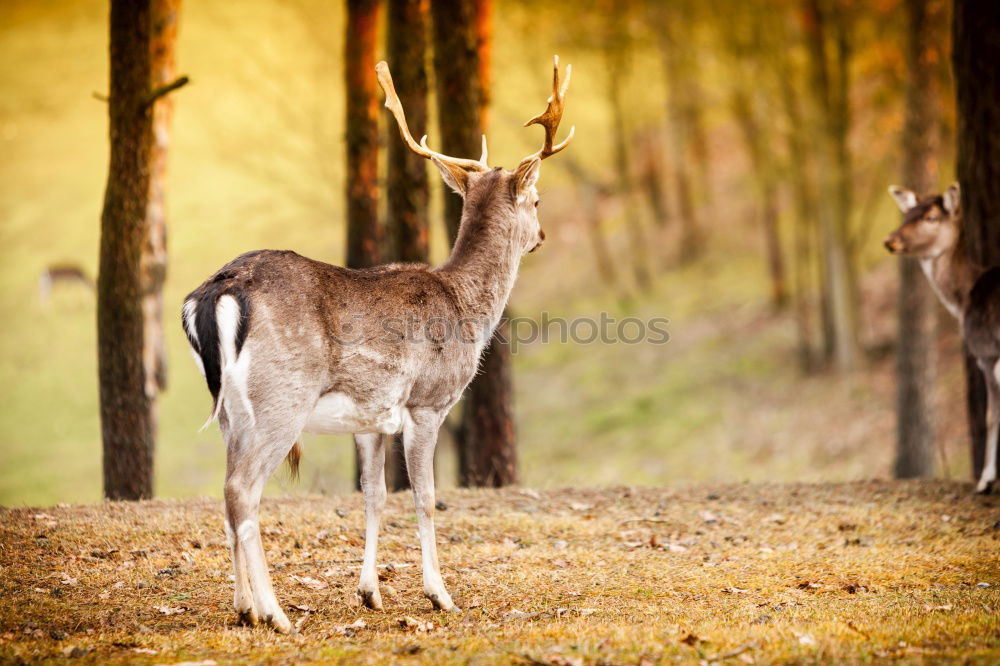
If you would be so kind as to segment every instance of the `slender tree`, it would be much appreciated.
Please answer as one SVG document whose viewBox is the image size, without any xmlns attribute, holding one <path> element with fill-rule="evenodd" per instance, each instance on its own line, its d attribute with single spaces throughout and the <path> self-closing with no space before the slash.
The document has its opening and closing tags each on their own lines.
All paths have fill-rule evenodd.
<svg viewBox="0 0 1000 666">
<path fill-rule="evenodd" d="M 846 141 L 849 127 L 848 102 L 848 63 L 850 51 L 843 8 L 832 10 L 819 0 L 804 0 L 801 13 L 806 42 L 810 74 L 810 85 L 817 124 L 817 153 L 819 165 L 819 188 L 824 204 L 818 207 L 818 242 L 823 276 L 821 302 L 824 312 L 824 352 L 840 371 L 853 370 L 859 361 L 856 290 L 847 226 L 851 207 L 850 164 Z"/>
<path fill-rule="evenodd" d="M 379 5 L 378 0 L 348 0 L 345 42 L 344 67 L 346 94 L 346 152 L 347 242 L 346 265 L 350 268 L 364 268 L 377 265 L 381 260 L 380 244 L 382 235 L 378 217 L 378 113 L 377 80 L 375 71 Z M 360 489 L 360 471 L 356 460 L 355 471 L 355 483 Z"/>
<path fill-rule="evenodd" d="M 348 0 L 345 44 L 346 126 L 347 167 L 346 184 L 347 206 L 347 267 L 361 268 L 377 265 L 380 261 L 380 240 L 381 232 L 378 219 L 378 101 L 375 68 L 379 4 L 378 0 Z"/>
<path fill-rule="evenodd" d="M 148 235 L 141 259 L 144 329 L 144 369 L 147 394 L 152 401 L 154 429 L 157 421 L 156 395 L 167 387 L 167 361 L 163 323 L 163 287 L 167 272 L 166 186 L 168 149 L 173 106 L 170 96 L 165 96 L 153 105 L 153 140 L 150 151 L 150 173 L 147 218 Z M 176 67 L 175 49 L 181 4 L 180 0 L 159 0 L 152 5 L 151 49 L 152 87 L 158 89 L 175 81 Z"/>
<path fill-rule="evenodd" d="M 632 268 L 636 285 L 641 292 L 647 290 L 652 285 L 649 265 L 648 246 L 637 199 L 638 192 L 635 183 L 623 85 L 627 79 L 630 63 L 631 36 L 629 28 L 632 5 L 630 0 L 611 0 L 606 7 L 605 37 L 603 47 L 607 78 L 607 97 L 611 112 L 611 124 L 609 130 L 613 143 L 614 163 L 618 194 L 625 203 L 625 227 L 631 252 Z"/>
<path fill-rule="evenodd" d="M 934 445 L 935 441 L 933 391 L 935 298 L 917 260 L 901 256 L 899 263 L 897 382 L 897 434 L 894 472 L 897 478 L 933 476 L 935 467 Z M 907 20 L 906 39 L 907 82 L 905 104 L 905 123 L 902 140 L 904 186 L 920 193 L 931 193 L 937 185 L 937 161 L 940 100 L 936 84 L 934 54 L 941 41 L 942 18 L 929 0 L 907 0 L 905 6 Z"/>
<path fill-rule="evenodd" d="M 431 0 L 434 41 L 434 61 L 442 151 L 451 155 L 478 157 L 481 151 L 481 135 L 485 131 L 488 72 L 484 72 L 483 63 L 489 59 L 492 3 L 487 1 Z M 480 362 L 480 372 L 467 389 L 462 410 L 461 422 L 456 432 L 459 484 L 463 486 L 501 486 L 517 482 L 516 432 L 514 426 L 513 397 L 507 318 L 504 315 Z M 446 191 L 445 219 L 451 242 L 456 238 L 461 214 L 461 199 Z"/>
<path fill-rule="evenodd" d="M 996 66 L 1000 59 L 1000 4 L 975 0 L 955 0 L 952 31 L 953 53 L 953 67 L 956 84 L 958 124 L 957 131 L 957 168 L 961 189 L 961 205 L 964 224 L 963 242 L 971 260 L 982 266 L 1000 265 L 1000 103 L 1000 72 Z M 985 433 L 986 391 L 981 375 L 966 354 L 967 362 L 969 422 L 973 437 L 972 456 L 974 476 L 979 477 L 983 464 Z"/>
<path fill-rule="evenodd" d="M 155 401 L 164 368 L 156 346 L 155 325 L 147 328 L 145 296 L 148 290 L 152 323 L 158 318 L 159 298 L 165 255 L 161 241 L 164 222 L 162 216 L 165 145 L 154 141 L 154 116 L 163 131 L 170 116 L 157 114 L 158 99 L 187 82 L 184 78 L 164 84 L 164 69 L 172 69 L 173 41 L 176 35 L 177 3 L 158 0 L 112 0 L 110 15 L 110 93 L 109 97 L 110 161 L 101 222 L 100 261 L 97 308 L 99 381 L 103 447 L 104 495 L 111 499 L 139 499 L 152 497 L 155 435 Z"/>
<path fill-rule="evenodd" d="M 666 114 L 668 124 L 675 194 L 681 227 L 680 260 L 686 262 L 696 259 L 701 252 L 703 243 L 700 217 L 696 199 L 696 185 L 694 174 L 700 173 L 703 178 L 709 178 L 707 163 L 707 143 L 701 123 L 701 115 L 693 79 L 694 71 L 687 32 L 683 26 L 685 18 L 690 16 L 690 4 L 686 2 L 673 6 L 654 4 L 651 16 L 655 22 L 667 91 Z M 692 165 L 701 165 L 693 170 Z"/>
<path fill-rule="evenodd" d="M 386 230 L 389 260 L 426 263 L 429 257 L 428 206 L 429 195 L 426 161 L 405 146 L 394 126 L 387 125 L 387 190 L 388 204 Z M 392 68 L 400 101 L 406 110 L 410 128 L 418 136 L 426 134 L 428 81 L 425 63 L 428 12 L 426 0 L 389 0 L 387 8 L 387 57 Z M 401 490 L 409 487 L 401 439 L 398 435 L 389 451 L 386 468 L 387 484 L 393 490 Z"/>
</svg>

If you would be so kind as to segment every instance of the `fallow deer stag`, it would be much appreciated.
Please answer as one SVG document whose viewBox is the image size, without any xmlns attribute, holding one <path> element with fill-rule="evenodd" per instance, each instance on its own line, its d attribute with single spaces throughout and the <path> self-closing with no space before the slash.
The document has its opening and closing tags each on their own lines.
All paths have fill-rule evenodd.
<svg viewBox="0 0 1000 666">
<path fill-rule="evenodd" d="M 356 271 L 305 258 L 291 251 L 262 250 L 240 255 L 186 297 L 182 315 L 185 332 L 215 402 L 211 420 L 217 416 L 227 448 L 225 528 L 235 571 L 234 607 L 244 621 L 255 625 L 260 619 L 285 633 L 292 627 L 274 595 L 259 528 L 259 503 L 265 483 L 285 457 L 296 464 L 300 433 L 353 433 L 359 458 L 366 525 L 359 594 L 369 608 L 382 609 L 375 562 L 380 520 L 386 497 L 382 435 L 402 433 L 406 463 L 413 490 L 421 546 L 424 594 L 438 610 L 457 610 L 439 572 L 433 517 L 435 497 L 432 461 L 439 427 L 476 372 L 480 356 L 507 303 L 522 256 L 538 247 L 544 238 L 537 216 L 540 161 L 564 149 L 574 134 L 554 146 L 570 76 L 570 66 L 561 85 L 556 56 L 552 92 L 545 112 L 529 121 L 545 128 L 544 146 L 511 171 L 487 166 L 486 140 L 480 160 L 454 158 L 428 149 L 425 136 L 418 144 L 411 136 L 386 63 L 380 62 L 375 69 L 403 141 L 414 152 L 432 161 L 447 184 L 464 199 L 460 230 L 449 259 L 436 269 L 416 264 L 394 264 Z"/>
<path fill-rule="evenodd" d="M 1000 267 L 984 269 L 975 265 L 970 260 L 961 241 L 961 217 L 959 185 L 952 184 L 942 195 L 919 197 L 912 191 L 894 185 L 888 189 L 903 214 L 903 222 L 884 242 L 890 252 L 916 257 L 933 289 L 948 311 L 959 321 L 966 345 L 984 375 L 988 391 L 988 434 L 985 463 L 977 487 L 978 492 L 987 493 L 997 478 L 997 451 L 1000 432 Z"/>
</svg>

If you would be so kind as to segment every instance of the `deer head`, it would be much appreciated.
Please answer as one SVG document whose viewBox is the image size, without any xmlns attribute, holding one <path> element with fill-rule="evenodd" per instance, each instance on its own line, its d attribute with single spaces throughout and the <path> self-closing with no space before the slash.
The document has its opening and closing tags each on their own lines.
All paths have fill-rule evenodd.
<svg viewBox="0 0 1000 666">
<path fill-rule="evenodd" d="M 913 191 L 896 186 L 890 186 L 889 191 L 903 214 L 902 224 L 886 238 L 884 245 L 890 252 L 925 259 L 934 258 L 953 248 L 959 236 L 959 221 L 960 199 L 959 185 L 955 182 L 941 195 L 918 197 Z"/>
<path fill-rule="evenodd" d="M 556 133 L 563 114 L 566 93 L 570 81 L 571 65 L 567 66 L 565 79 L 560 83 L 558 56 L 554 56 L 552 93 L 548 99 L 545 111 L 527 122 L 525 126 L 539 124 L 545 128 L 545 139 L 541 149 L 523 159 L 513 171 L 498 169 L 491 170 L 487 163 L 488 150 L 485 134 L 482 139 L 482 153 L 479 160 L 452 157 L 429 149 L 426 135 L 418 142 L 414 140 L 408 128 L 403 108 L 395 91 L 388 65 L 383 61 L 376 65 L 377 77 L 386 96 L 385 106 L 395 117 L 402 139 L 411 151 L 430 160 L 438 168 L 445 183 L 465 200 L 467 207 L 470 200 L 483 200 L 479 190 L 488 187 L 493 189 L 502 188 L 507 194 L 502 200 L 507 209 L 498 219 L 513 220 L 515 236 L 521 244 L 524 252 L 530 252 L 540 246 L 545 237 L 537 217 L 539 198 L 536 186 L 541 161 L 565 148 L 573 138 L 575 126 L 561 143 L 554 144 Z M 485 176 L 492 171 L 500 171 L 499 175 Z"/>
</svg>

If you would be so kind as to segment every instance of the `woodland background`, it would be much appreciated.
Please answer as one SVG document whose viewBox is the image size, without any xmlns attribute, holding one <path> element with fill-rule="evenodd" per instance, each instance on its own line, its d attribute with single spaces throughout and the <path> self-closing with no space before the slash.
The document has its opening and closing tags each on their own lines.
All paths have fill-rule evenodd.
<svg viewBox="0 0 1000 666">
<path fill-rule="evenodd" d="M 667 345 L 524 345 L 513 361 L 521 483 L 535 487 L 757 480 L 844 480 L 893 475 L 897 262 L 880 245 L 900 217 L 885 188 L 901 180 L 908 23 L 901 1 L 675 3 L 608 1 L 588 5 L 496 0 L 492 11 L 490 163 L 509 167 L 538 147 L 541 132 L 520 125 L 540 110 L 548 91 L 552 53 L 574 66 L 564 125 L 576 125 L 574 144 L 542 169 L 540 218 L 549 240 L 526 260 L 509 309 L 515 317 L 668 317 L 671 340 Z M 210 397 L 188 354 L 179 321 L 181 298 L 226 261 L 247 249 L 284 248 L 337 264 L 345 257 L 344 10 L 341 4 L 306 0 L 185 3 L 177 43 L 178 68 L 192 83 L 175 92 L 167 187 L 170 260 L 164 297 L 170 384 L 161 401 L 156 459 L 156 495 L 183 497 L 221 494 L 224 450 L 218 430 L 197 431 L 210 410 Z M 71 262 L 96 275 L 100 212 L 107 167 L 107 106 L 91 93 L 107 93 L 107 5 L 95 0 L 36 2 L 5 0 L 0 24 L 0 318 L 0 505 L 95 501 L 101 494 L 94 293 L 76 285 L 55 289 L 43 308 L 38 294 L 38 277 L 47 266 Z M 936 465 L 941 476 L 969 477 L 959 341 L 952 320 L 938 308 L 935 340 Z M 947 3 L 930 3 L 934 46 L 923 53 L 938 94 L 923 101 L 939 114 L 934 165 L 941 190 L 954 178 L 954 111 Z M 307 437 L 301 482 L 278 475 L 273 488 L 290 493 L 347 491 L 353 484 L 353 449 L 347 438 Z M 818 267 L 831 251 L 840 252 L 850 299 L 846 339 L 822 315 L 828 291 Z M 433 175 L 431 251 L 433 263 L 447 256 L 440 187 Z M 455 484 L 454 455 L 446 435 L 437 454 L 439 486 Z M 809 7 L 826 6 L 821 66 Z M 378 115 L 382 148 L 397 131 L 381 108 Z M 432 103 L 429 144 L 441 145 Z"/>
</svg>

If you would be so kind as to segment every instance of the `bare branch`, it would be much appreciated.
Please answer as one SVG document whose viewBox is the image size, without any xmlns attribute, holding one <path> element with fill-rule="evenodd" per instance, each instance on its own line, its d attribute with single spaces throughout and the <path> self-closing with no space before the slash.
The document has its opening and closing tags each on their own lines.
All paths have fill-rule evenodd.
<svg viewBox="0 0 1000 666">
<path fill-rule="evenodd" d="M 154 104 L 158 99 L 182 87 L 190 82 L 189 77 L 185 75 L 180 77 L 174 81 L 170 83 L 155 89 L 149 93 L 142 107 L 147 108 Z"/>
</svg>

